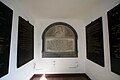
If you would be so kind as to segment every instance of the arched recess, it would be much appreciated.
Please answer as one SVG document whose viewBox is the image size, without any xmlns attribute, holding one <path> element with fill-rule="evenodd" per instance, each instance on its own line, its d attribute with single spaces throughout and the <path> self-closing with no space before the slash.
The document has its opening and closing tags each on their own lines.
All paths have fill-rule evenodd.
<svg viewBox="0 0 120 80">
<path fill-rule="evenodd" d="M 77 42 L 78 37 L 76 32 L 74 28 L 70 25 L 66 23 L 62 22 L 58 22 L 54 23 L 48 26 L 44 31 L 42 35 L 42 57 L 45 58 L 67 58 L 78 57 Z"/>
</svg>

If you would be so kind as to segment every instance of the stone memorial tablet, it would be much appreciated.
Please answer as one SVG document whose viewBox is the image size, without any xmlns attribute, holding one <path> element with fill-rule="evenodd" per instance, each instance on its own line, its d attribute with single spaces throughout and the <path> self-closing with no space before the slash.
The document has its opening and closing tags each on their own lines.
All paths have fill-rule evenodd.
<svg viewBox="0 0 120 80">
<path fill-rule="evenodd" d="M 46 28 L 46 29 L 43 34 L 43 57 L 51 57 L 49 58 L 54 57 L 77 57 L 77 34 L 73 28 L 69 25 L 65 23 L 61 22 L 57 22 L 57 23 L 52 24 Z"/>
</svg>

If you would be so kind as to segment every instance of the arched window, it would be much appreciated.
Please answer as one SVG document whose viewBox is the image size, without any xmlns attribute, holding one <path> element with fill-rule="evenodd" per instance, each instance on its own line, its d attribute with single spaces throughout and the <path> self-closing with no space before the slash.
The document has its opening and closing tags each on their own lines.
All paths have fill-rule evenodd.
<svg viewBox="0 0 120 80">
<path fill-rule="evenodd" d="M 67 58 L 74 57 L 78 57 L 77 44 L 77 34 L 75 30 L 68 24 L 63 22 L 58 22 L 54 23 L 48 26 L 44 31 L 42 37 L 42 42 L 43 40 L 42 45 L 42 57 L 45 58 L 60 58 L 67 57 L 65 58 L 69 57 Z"/>
</svg>

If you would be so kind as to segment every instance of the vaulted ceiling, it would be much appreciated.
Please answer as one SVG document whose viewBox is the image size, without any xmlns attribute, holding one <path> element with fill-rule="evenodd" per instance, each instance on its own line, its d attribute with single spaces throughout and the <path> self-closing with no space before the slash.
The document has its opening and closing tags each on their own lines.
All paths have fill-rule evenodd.
<svg viewBox="0 0 120 80">
<path fill-rule="evenodd" d="M 97 6 L 101 4 L 104 0 L 21 0 L 23 6 L 27 7 L 27 9 L 31 15 L 35 17 L 35 18 L 50 19 L 76 19 L 83 18 L 85 14 L 86 15 L 89 14 L 92 10 L 93 9 Z"/>
</svg>

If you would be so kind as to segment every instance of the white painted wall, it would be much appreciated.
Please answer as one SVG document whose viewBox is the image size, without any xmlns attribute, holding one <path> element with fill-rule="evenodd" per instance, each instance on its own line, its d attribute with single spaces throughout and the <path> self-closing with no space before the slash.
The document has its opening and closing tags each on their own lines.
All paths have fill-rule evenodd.
<svg viewBox="0 0 120 80">
<path fill-rule="evenodd" d="M 109 41 L 108 26 L 107 15 L 107 11 L 108 11 L 118 4 L 120 3 L 120 0 L 107 0 L 103 1 L 103 3 L 101 3 L 96 7 L 91 10 L 93 11 L 89 13 L 84 21 L 86 25 L 90 23 L 92 21 L 93 21 L 98 18 L 102 16 L 103 20 L 103 32 L 104 36 L 103 34 L 104 42 L 104 55 L 105 63 L 105 67 L 102 67 L 91 61 L 87 59 L 86 58 L 85 64 L 86 68 L 85 66 L 85 71 L 89 77 L 93 80 L 120 80 L 120 76 L 112 72 L 111 73 L 110 58 L 110 54 L 109 45 Z"/>
<path fill-rule="evenodd" d="M 36 69 L 35 73 L 53 73 L 51 74 L 56 73 L 84 73 L 85 71 L 85 29 L 84 26 L 83 28 L 84 24 L 81 20 L 74 20 L 62 19 L 64 20 L 60 19 L 50 19 L 46 20 L 48 19 L 43 20 L 39 19 L 36 19 L 35 32 L 35 65 L 36 63 L 35 68 Z M 73 27 L 76 31 L 78 35 L 78 58 L 42 58 L 42 34 L 45 29 L 51 24 L 55 22 L 63 22 L 67 23 Z M 54 60 L 55 62 L 55 67 L 54 64 Z"/>
<path fill-rule="evenodd" d="M 34 22 L 34 18 L 27 16 L 29 15 L 27 11 L 28 10 L 25 10 L 19 0 L 0 0 L 4 3 L 12 9 L 13 9 L 13 18 L 12 29 L 11 46 L 10 55 L 9 74 L 1 78 L 0 79 L 1 80 L 29 80 L 29 79 L 33 74 L 38 73 L 79 73 L 87 73 L 92 80 L 120 80 L 120 76 L 111 72 L 110 67 L 110 56 L 109 47 L 108 32 L 107 15 L 107 11 L 114 7 L 116 5 L 120 3 L 120 0 L 105 0 L 96 7 L 92 8 L 94 9 L 89 10 L 87 15 L 83 15 L 87 17 L 84 18 L 84 20 L 76 19 L 44 19 L 36 19 L 35 24 Z M 46 27 L 55 22 L 65 22 L 71 25 L 76 31 L 78 35 L 78 58 L 42 58 L 42 52 L 41 54 L 42 48 L 42 34 Z M 101 17 L 102 15 L 103 20 L 103 24 L 104 42 L 104 47 L 105 63 L 105 67 L 102 67 L 98 65 L 87 59 L 86 58 L 86 45 L 85 30 L 85 26 L 89 24 L 92 20 L 93 21 L 99 17 Z M 17 69 L 16 65 L 17 61 L 17 42 L 18 24 L 18 16 L 21 16 L 27 20 L 29 20 L 35 27 L 35 48 L 34 46 L 35 51 L 34 52 L 35 56 L 35 60 L 33 60 L 21 67 Z M 54 60 L 55 62 L 55 67 L 54 64 Z M 78 63 L 78 67 L 77 65 Z"/>
<path fill-rule="evenodd" d="M 1 78 L 0 79 L 1 80 L 29 80 L 30 78 L 33 74 L 33 62 L 34 60 L 31 61 L 23 66 L 19 68 L 17 68 L 17 43 L 18 27 L 18 16 L 22 16 L 23 18 L 27 20 L 32 24 L 34 25 L 34 21 L 33 20 L 29 15 L 25 9 L 23 8 L 22 7 L 19 1 L 20 0 L 16 1 L 18 0 L 1 0 L 1 1 L 13 10 L 13 14 L 12 29 L 11 41 L 10 52 L 9 67 L 9 73 L 5 76 Z"/>
</svg>

